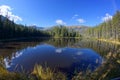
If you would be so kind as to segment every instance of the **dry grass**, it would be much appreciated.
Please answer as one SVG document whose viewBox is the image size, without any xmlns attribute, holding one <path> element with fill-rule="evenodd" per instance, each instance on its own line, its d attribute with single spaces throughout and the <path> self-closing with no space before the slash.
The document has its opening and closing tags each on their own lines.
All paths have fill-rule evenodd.
<svg viewBox="0 0 120 80">
<path fill-rule="evenodd" d="M 106 42 L 116 44 L 120 44 L 120 42 L 115 40 L 111 40 L 103 39 L 97 39 L 97 40 Z"/>
<path fill-rule="evenodd" d="M 120 52 L 119 54 L 120 50 L 119 49 L 117 54 L 115 53 L 111 53 L 111 52 L 106 55 L 105 58 L 106 56 L 106 61 L 104 61 L 104 63 L 98 68 L 93 72 L 92 73 L 89 69 L 85 72 L 87 73 L 80 72 L 75 76 L 73 76 L 72 80 L 108 80 L 113 79 L 119 77 L 120 77 Z M 61 72 L 52 70 L 48 67 L 43 67 L 40 65 L 38 65 L 36 64 L 32 73 L 33 74 L 37 77 L 37 79 L 35 78 L 31 78 L 34 77 L 29 74 L 29 79 L 28 76 L 26 74 L 22 74 L 18 73 L 10 72 L 5 69 L 4 66 L 3 67 L 0 63 L 0 80 L 67 80 L 67 78 L 65 74 Z"/>
<path fill-rule="evenodd" d="M 38 80 L 66 80 L 67 79 L 65 74 L 61 72 L 58 72 L 56 73 L 53 71 L 48 67 L 44 67 L 44 68 L 40 65 L 38 65 L 36 64 L 32 73 L 33 74 L 35 74 L 37 76 Z"/>
<path fill-rule="evenodd" d="M 10 71 L 6 70 L 6 67 L 5 69 L 3 65 L 0 65 L 0 80 L 33 80 L 32 77 L 27 78 L 29 77 L 27 76 L 26 75 L 26 74 L 21 73 L 9 72 Z"/>
<path fill-rule="evenodd" d="M 53 74 L 54 72 L 48 67 L 44 68 L 40 65 L 38 65 L 36 64 L 32 73 L 33 74 L 35 74 L 39 79 L 46 80 L 51 80 L 53 78 Z"/>
<path fill-rule="evenodd" d="M 106 57 L 106 61 L 98 68 L 93 72 L 86 72 L 86 74 L 84 74 L 81 72 L 79 73 L 75 76 L 74 76 L 72 80 L 108 80 L 120 77 L 120 61 L 119 63 L 120 59 L 120 54 L 118 53 L 119 54 L 113 53 L 111 53 L 111 52 L 107 54 Z"/>
</svg>

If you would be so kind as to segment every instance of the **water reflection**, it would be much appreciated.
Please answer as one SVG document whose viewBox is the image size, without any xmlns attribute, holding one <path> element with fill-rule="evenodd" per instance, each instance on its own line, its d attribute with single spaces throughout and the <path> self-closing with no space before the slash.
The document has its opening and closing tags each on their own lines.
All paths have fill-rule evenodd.
<svg viewBox="0 0 120 80">
<path fill-rule="evenodd" d="M 90 67 L 90 69 L 93 70 L 98 66 L 101 64 L 102 60 L 101 56 L 99 56 L 96 52 L 91 49 L 86 48 L 82 49 L 78 48 L 69 48 L 71 47 L 58 48 L 51 45 L 46 44 L 42 44 L 41 46 L 41 44 L 34 47 L 29 47 L 25 49 L 15 53 L 16 54 L 12 57 L 11 64 L 8 65 L 8 64 L 5 66 L 11 66 L 7 68 L 9 69 L 7 70 L 13 71 L 13 70 L 21 72 L 22 71 L 21 66 L 27 71 L 31 71 L 36 63 L 41 65 L 44 66 L 45 66 L 45 63 L 47 63 L 47 67 L 48 66 L 52 69 L 56 68 L 58 70 L 65 72 L 74 72 L 75 70 L 80 71 L 85 71 L 88 67 L 89 65 Z M 96 62 L 97 59 L 97 64 Z M 16 67 L 17 64 L 17 69 Z"/>
<path fill-rule="evenodd" d="M 5 65 L 8 70 L 13 71 L 13 70 L 17 71 L 21 71 L 21 66 L 24 67 L 25 70 L 30 72 L 33 68 L 36 63 L 45 66 L 46 63 L 50 68 L 55 68 L 64 72 L 74 72 L 74 70 L 80 70 L 78 71 L 86 70 L 89 66 L 91 70 L 100 65 L 102 61 L 101 56 L 103 57 L 108 54 L 106 53 L 118 51 L 119 48 L 120 50 L 120 45 L 111 44 L 95 40 L 90 40 L 72 39 L 44 39 L 39 39 L 39 38 L 37 39 L 28 41 L 20 40 L 22 41 L 4 42 L 0 43 L 0 54 L 4 59 Z"/>
<path fill-rule="evenodd" d="M 76 46 L 76 47 L 86 48 L 87 47 L 87 48 L 90 48 L 96 51 L 97 52 L 102 56 L 106 56 L 110 51 L 111 53 L 118 53 L 117 51 L 120 49 L 120 45 L 119 44 L 107 43 L 106 42 L 98 41 L 98 40 L 82 40 L 78 43 L 76 45 L 74 45 L 74 48 Z M 119 53 L 120 53 L 120 52 Z"/>
</svg>

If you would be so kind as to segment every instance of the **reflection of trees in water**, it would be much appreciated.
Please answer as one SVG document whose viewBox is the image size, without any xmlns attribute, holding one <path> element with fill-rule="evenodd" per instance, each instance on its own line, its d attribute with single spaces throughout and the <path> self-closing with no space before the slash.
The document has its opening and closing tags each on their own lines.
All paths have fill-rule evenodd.
<svg viewBox="0 0 120 80">
<path fill-rule="evenodd" d="M 10 61 L 12 57 L 15 57 L 16 56 L 16 52 L 18 52 L 28 47 L 33 47 L 41 43 L 42 42 L 46 41 L 47 40 L 49 39 L 47 38 L 37 38 L 35 39 L 25 40 L 11 41 L 1 42 L 0 45 L 0 57 L 1 55 L 4 59 L 5 57 L 7 61 Z"/>
<path fill-rule="evenodd" d="M 83 48 L 91 48 L 97 52 L 104 56 L 105 55 L 107 55 L 107 53 L 112 52 L 112 53 L 117 51 L 120 47 L 120 45 L 109 43 L 104 42 L 96 40 L 82 40 L 77 44 L 75 44 L 75 46 Z"/>
<path fill-rule="evenodd" d="M 109 52 L 113 52 L 117 51 L 120 47 L 120 45 L 118 45 L 110 43 L 103 42 L 96 40 L 84 40 L 72 38 L 59 38 L 55 39 L 55 38 L 50 39 L 46 38 L 47 39 L 43 38 L 45 39 L 34 39 L 26 41 L 26 40 L 17 41 L 13 42 L 9 42 L 1 43 L 0 46 L 0 55 L 4 57 L 7 57 L 9 59 L 10 57 L 10 60 L 12 56 L 18 51 L 28 47 L 33 47 L 41 43 L 45 43 L 50 44 L 57 47 L 67 47 L 65 46 L 69 47 L 73 47 L 77 48 L 75 47 L 82 48 L 91 48 L 102 55 L 104 55 L 108 53 Z"/>
<path fill-rule="evenodd" d="M 86 40 L 82 39 L 84 40 L 72 38 L 70 39 L 63 38 L 61 39 L 51 39 L 46 43 L 51 44 L 57 47 L 67 47 L 65 46 L 69 47 L 82 48 L 90 48 L 101 54 L 103 56 L 108 54 L 106 53 L 112 52 L 112 53 L 117 51 L 120 47 L 120 45 L 115 44 L 111 43 L 108 43 L 96 40 Z"/>
<path fill-rule="evenodd" d="M 103 42 L 95 40 L 84 40 L 72 38 L 59 38 L 55 39 L 55 38 L 50 39 L 46 38 L 47 39 L 35 39 L 26 41 L 22 40 L 24 41 L 18 41 L 10 42 L 0 43 L 0 56 L 2 56 L 5 60 L 6 58 L 6 61 L 10 63 L 10 62 L 12 58 L 17 56 L 18 54 L 15 53 L 18 52 L 27 48 L 28 47 L 36 47 L 34 46 L 38 45 L 42 43 L 45 43 L 50 44 L 56 47 L 68 47 L 83 48 L 90 48 L 94 50 L 99 53 L 100 53 L 100 55 L 104 56 L 108 54 L 109 52 L 114 53 L 120 53 L 119 49 L 120 47 L 120 45 L 118 45 L 110 43 Z"/>
<path fill-rule="evenodd" d="M 70 38 L 55 38 L 57 39 L 54 38 L 50 39 L 47 43 L 57 47 L 67 47 L 65 46 L 70 47 L 76 43 L 77 43 L 81 40 L 80 39 Z"/>
<path fill-rule="evenodd" d="M 33 47 L 42 43 L 45 43 L 50 44 L 56 47 L 67 47 L 65 46 L 69 47 L 82 48 L 90 48 L 94 50 L 99 53 L 100 53 L 100 55 L 104 56 L 104 57 L 106 60 L 101 67 L 96 70 L 96 72 L 100 73 L 98 75 L 93 73 L 95 75 L 99 77 L 100 74 L 100 76 L 106 74 L 107 70 L 109 70 L 109 72 L 107 74 L 111 75 L 109 76 L 115 75 L 120 76 L 119 74 L 120 72 L 119 65 L 120 67 L 120 54 L 116 54 L 116 53 L 120 53 L 120 45 L 109 43 L 104 42 L 96 40 L 84 40 L 83 38 L 83 40 L 72 38 L 66 39 L 68 38 L 61 38 L 55 39 L 51 38 L 53 39 L 44 39 L 46 40 L 42 39 L 37 39 L 30 41 L 26 41 L 10 42 L 0 43 L 0 55 L 3 57 L 0 57 L 0 64 L 6 65 L 5 61 L 6 59 L 7 64 L 10 65 L 11 63 L 11 59 L 14 57 L 18 56 L 19 52 L 23 51 L 25 49 L 28 47 Z M 82 75 L 78 75 L 79 77 Z M 18 51 L 18 54 L 15 53 L 17 53 Z M 114 77 L 109 77 L 112 78 Z"/>
<path fill-rule="evenodd" d="M 12 55 L 12 53 L 14 53 L 25 48 L 29 46 L 32 46 L 30 47 L 37 45 L 39 43 L 33 43 L 29 42 L 27 43 L 21 42 L 23 43 L 18 43 L 17 45 L 13 45 L 14 43 L 15 42 L 9 44 L 8 42 L 8 45 L 4 45 L 6 46 L 10 46 L 15 48 L 11 49 L 6 49 L 8 48 L 0 49 L 0 51 L 2 56 L 4 57 L 8 56 L 7 57 Z"/>
<path fill-rule="evenodd" d="M 3 57 L 4 65 L 4 66 L 8 67 L 11 63 L 11 60 L 15 57 L 17 56 L 16 52 L 25 48 L 29 46 L 32 46 L 30 47 L 37 45 L 37 42 L 36 44 L 34 43 L 29 42 L 27 43 L 22 42 L 18 43 L 16 44 L 18 45 L 13 45 L 17 43 L 16 42 L 11 42 L 13 43 L 8 43 L 8 45 L 5 44 L 4 46 L 10 46 L 15 48 L 10 49 L 6 48 L 2 49 L 0 49 L 1 54 L 0 55 L 1 56 Z"/>
</svg>

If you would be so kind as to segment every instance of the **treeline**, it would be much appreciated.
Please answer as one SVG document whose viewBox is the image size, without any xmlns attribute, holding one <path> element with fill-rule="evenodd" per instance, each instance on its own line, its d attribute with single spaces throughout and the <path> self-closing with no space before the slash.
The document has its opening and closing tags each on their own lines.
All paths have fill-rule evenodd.
<svg viewBox="0 0 120 80">
<path fill-rule="evenodd" d="M 14 21 L 10 21 L 7 17 L 2 17 L 4 16 L 0 15 L 0 39 L 16 38 L 27 37 L 46 37 L 51 36 L 46 32 L 44 30 L 44 32 L 32 27 L 30 27 L 19 24 L 14 23 Z"/>
<path fill-rule="evenodd" d="M 80 33 L 72 29 L 67 28 L 66 26 L 60 25 L 58 26 L 54 26 L 50 31 L 49 29 L 49 34 L 53 36 L 54 37 L 68 37 L 66 38 L 71 37 L 81 37 Z"/>
<path fill-rule="evenodd" d="M 115 15 L 113 16 L 112 20 L 109 20 L 104 22 L 97 26 L 96 27 L 87 29 L 87 30 L 84 35 L 84 36 L 97 38 L 102 39 L 106 39 L 120 41 L 120 11 L 117 11 Z"/>
</svg>

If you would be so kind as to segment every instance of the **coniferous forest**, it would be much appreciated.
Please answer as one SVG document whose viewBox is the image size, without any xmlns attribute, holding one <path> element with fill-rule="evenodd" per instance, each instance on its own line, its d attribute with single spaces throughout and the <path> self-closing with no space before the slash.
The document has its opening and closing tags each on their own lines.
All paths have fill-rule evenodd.
<svg viewBox="0 0 120 80">
<path fill-rule="evenodd" d="M 74 29 L 70 29 L 69 27 L 62 25 L 57 25 L 45 30 L 40 30 L 33 27 L 15 23 L 14 21 L 9 20 L 8 16 L 4 17 L 0 14 L 0 40 L 26 38 L 32 38 L 34 39 L 35 37 L 40 38 L 33 41 L 26 43 L 25 43 L 23 39 L 23 43 L 17 42 L 7 42 L 1 41 L 0 46 L 1 55 L 0 56 L 0 80 L 107 80 L 114 79 L 116 80 L 120 75 L 120 68 L 119 70 L 120 62 L 120 48 L 119 50 L 120 45 L 116 44 L 108 43 L 97 40 L 95 39 L 101 39 L 106 40 L 115 41 L 120 43 L 120 11 L 118 11 L 113 15 L 112 19 L 106 21 L 102 23 L 92 27 L 87 28 L 84 32 L 80 33 L 80 31 Z M 12 59 L 18 58 L 20 59 L 19 61 L 26 60 L 26 63 L 23 64 L 25 64 L 30 63 L 32 63 L 32 59 L 34 58 L 41 59 L 38 57 L 41 57 L 44 61 L 45 57 L 47 61 L 55 61 L 56 57 L 59 55 L 58 59 L 56 61 L 63 61 L 59 63 L 64 63 L 64 59 L 66 60 L 64 65 L 69 64 L 70 60 L 71 61 L 70 66 L 72 70 L 71 72 L 67 74 L 64 73 L 64 68 L 65 69 L 71 70 L 65 67 L 59 69 L 63 70 L 63 72 L 55 71 L 54 72 L 55 68 L 53 70 L 48 66 L 45 65 L 45 67 L 40 64 L 40 65 L 35 63 L 35 65 L 32 65 L 33 66 L 33 70 L 29 73 L 24 73 L 24 70 L 22 66 L 23 73 L 15 72 L 10 72 L 6 67 L 6 63 L 8 59 L 8 66 L 11 62 L 12 63 Z M 85 65 L 86 62 L 87 64 L 92 61 L 93 58 L 93 63 L 98 64 L 97 68 L 96 66 L 92 67 L 95 64 Z M 77 71 L 76 69 L 80 70 L 81 65 L 83 70 L 86 66 L 86 70 L 82 72 Z M 47 37 L 44 42 L 41 37 Z M 20 65 L 16 65 L 14 70 L 18 68 L 19 66 Z M 91 68 L 96 68 L 93 70 L 89 70 L 89 66 Z M 65 56 L 61 59 L 60 60 L 60 55 Z M 13 57 L 8 56 L 6 57 L 7 53 Z M 98 55 L 94 57 L 92 54 L 96 54 Z M 74 66 L 79 66 L 73 70 Z M 20 57 L 23 56 L 22 60 L 18 57 Z M 91 59 L 86 59 L 90 56 Z M 95 57 L 99 57 L 97 60 L 97 58 L 94 60 Z M 26 53 L 25 58 L 24 57 L 25 51 Z M 72 62 L 75 62 L 76 60 L 77 62 L 72 64 Z M 66 58 L 68 58 L 68 63 L 66 59 Z M 32 66 L 30 65 L 26 67 L 28 68 L 30 66 Z M 81 61 L 78 60 L 82 60 L 83 58 L 83 62 Z M 75 39 L 76 37 L 80 39 Z M 65 50 L 67 51 L 65 54 Z M 58 65 L 58 67 L 60 66 L 62 65 Z M 91 51 L 92 49 L 92 52 L 88 52 Z M 9 66 L 14 65 L 12 64 Z M 54 54 L 53 53 L 55 53 L 55 57 Z M 27 54 L 28 57 L 26 57 Z M 28 61 L 31 60 L 31 62 Z M 81 39 L 84 38 L 86 39 Z M 85 56 L 88 55 L 87 57 Z M 45 62 L 40 62 L 43 63 Z"/>
<path fill-rule="evenodd" d="M 62 25 L 54 26 L 49 30 L 44 31 L 37 29 L 33 27 L 27 26 L 25 26 L 21 24 L 17 24 L 13 21 L 10 21 L 8 17 L 4 17 L 0 15 L 0 39 L 7 39 L 18 38 L 33 37 L 81 37 L 80 33 L 77 31 L 71 30 L 66 27 L 67 26 Z"/>
<path fill-rule="evenodd" d="M 120 0 L 0 0 L 0 80 L 120 80 Z"/>
<path fill-rule="evenodd" d="M 102 23 L 92 28 L 87 29 L 87 30 L 84 34 L 84 36 L 91 37 L 99 39 L 106 39 L 111 40 L 120 41 L 120 11 L 117 11 L 113 17 L 112 20 L 109 20 Z"/>
<path fill-rule="evenodd" d="M 36 29 L 32 27 L 25 26 L 20 24 L 16 24 L 14 21 L 10 21 L 8 17 L 4 17 L 0 15 L 0 39 L 5 39 L 14 38 L 18 38 L 33 37 L 49 37 L 50 36 L 47 32 L 43 31 L 45 32 Z"/>
<path fill-rule="evenodd" d="M 61 25 L 59 26 L 55 26 L 49 30 L 47 31 L 43 31 L 35 29 L 37 28 L 31 27 L 30 27 L 19 24 L 14 23 L 14 21 L 10 21 L 7 17 L 4 17 L 0 15 L 0 39 L 15 38 L 30 37 L 48 37 L 52 36 L 53 37 L 81 37 L 81 34 L 79 32 L 74 30 L 70 30 L 70 29 L 66 27 Z M 82 36 L 87 37 L 101 39 L 107 39 L 111 40 L 120 41 L 120 11 L 117 11 L 115 15 L 114 15 L 112 20 L 109 20 L 102 23 L 92 28 L 91 27 L 89 28 L 85 31 L 84 32 L 82 35 Z"/>
<path fill-rule="evenodd" d="M 61 37 L 67 37 L 67 38 L 71 37 L 75 38 L 73 37 L 81 37 L 81 34 L 79 32 L 72 29 L 70 29 L 67 27 L 63 25 L 60 25 L 52 27 L 50 31 L 49 32 L 51 36 L 58 37 L 58 38 Z"/>
</svg>

